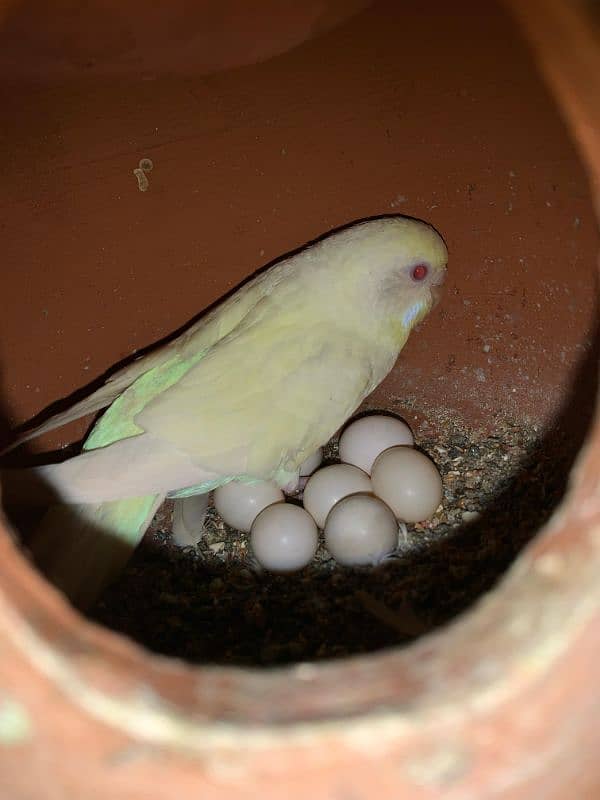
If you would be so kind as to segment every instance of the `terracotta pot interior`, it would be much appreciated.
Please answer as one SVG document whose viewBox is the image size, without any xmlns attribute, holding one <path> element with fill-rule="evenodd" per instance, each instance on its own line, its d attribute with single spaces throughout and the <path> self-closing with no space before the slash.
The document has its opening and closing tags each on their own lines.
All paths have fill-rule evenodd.
<svg viewBox="0 0 600 800">
<path fill-rule="evenodd" d="M 248 44 L 248 22 L 214 18 L 209 49 L 202 24 L 203 5 L 173 7 L 168 23 L 130 3 L 131 19 L 113 3 L 74 16 L 58 12 L 51 26 L 35 1 L 9 8 L 0 37 L 2 71 L 3 295 L 0 350 L 4 428 L 9 429 L 96 382 L 110 367 L 172 333 L 261 266 L 338 225 L 378 214 L 402 213 L 428 220 L 445 236 L 451 253 L 444 301 L 410 340 L 395 368 L 367 405 L 399 412 L 428 440 L 452 448 L 451 436 L 465 436 L 484 448 L 516 429 L 529 437 L 529 448 L 470 531 L 476 539 L 508 503 L 516 530 L 496 533 L 512 539 L 468 602 L 489 589 L 552 511 L 566 487 L 568 472 L 588 429 L 596 392 L 595 266 L 598 238 L 586 177 L 564 125 L 512 23 L 498 6 L 464 1 L 450 5 L 434 0 L 424 13 L 417 4 L 400 3 L 308 4 L 304 19 L 293 3 L 273 19 L 261 46 Z M 43 439 L 19 459 L 81 439 L 89 420 Z M 232 659 L 243 664 L 289 663 L 307 654 L 285 648 L 270 656 Z M 387 631 L 365 648 L 354 641 L 341 656 L 412 640 Z M 140 192 L 132 171 L 144 156 L 153 160 L 149 192 Z M 148 646 L 169 654 L 168 636 L 158 642 L 116 619 L 114 624 Z M 208 656 L 195 656 L 177 646 L 171 652 L 197 661 L 230 662 L 216 643 Z M 98 618 L 109 624 L 122 595 Z M 168 625 L 168 608 L 159 607 L 156 627 Z M 209 578 L 227 580 L 227 568 Z M 92 24 L 97 35 L 82 39 Z"/>
</svg>

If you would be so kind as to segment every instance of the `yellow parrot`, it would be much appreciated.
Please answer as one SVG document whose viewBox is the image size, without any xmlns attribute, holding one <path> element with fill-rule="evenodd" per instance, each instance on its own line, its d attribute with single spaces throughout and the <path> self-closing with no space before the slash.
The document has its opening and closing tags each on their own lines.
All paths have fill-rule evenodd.
<svg viewBox="0 0 600 800">
<path fill-rule="evenodd" d="M 16 440 L 10 449 L 31 438 L 109 405 L 86 439 L 82 454 L 60 463 L 22 470 L 5 469 L 0 472 L 4 504 L 44 504 L 50 506 L 29 544 L 42 570 L 80 607 L 89 606 L 126 563 L 165 497 L 182 498 L 203 493 L 235 479 L 248 482 L 270 480 L 289 490 L 297 484 L 300 463 L 326 442 L 391 370 L 410 333 L 430 310 L 446 274 L 447 250 L 441 236 L 428 224 L 408 217 L 392 216 L 356 223 L 328 235 L 275 264 L 244 285 L 175 340 L 113 375 L 96 393 Z"/>
</svg>

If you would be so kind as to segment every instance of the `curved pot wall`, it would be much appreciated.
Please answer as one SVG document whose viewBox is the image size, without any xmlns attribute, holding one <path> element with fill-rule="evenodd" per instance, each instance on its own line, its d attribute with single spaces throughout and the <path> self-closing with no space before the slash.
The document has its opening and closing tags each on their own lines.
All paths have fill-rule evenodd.
<svg viewBox="0 0 600 800">
<path fill-rule="evenodd" d="M 419 414 L 448 408 L 490 431 L 504 415 L 535 424 L 544 432 L 562 426 L 574 452 L 589 429 L 565 503 L 494 591 L 457 622 L 401 651 L 272 671 L 202 668 L 158 657 L 80 617 L 28 564 L 4 526 L 0 543 L 0 783 L 6 797 L 95 798 L 243 797 L 392 798 L 598 797 L 600 779 L 595 757 L 599 699 L 592 695 L 600 633 L 598 584 L 600 431 L 589 427 L 596 389 L 595 337 L 597 228 L 585 173 L 566 128 L 514 24 L 500 7 L 465 1 L 419 8 L 397 3 L 364 3 L 254 4 L 268 38 L 247 42 L 246 4 L 171 4 L 167 19 L 131 4 L 139 28 L 117 4 L 90 4 L 75 14 L 67 3 L 51 16 L 36 3 L 6 4 L 1 42 L 3 71 L 3 282 L 0 357 L 5 423 L 14 425 L 100 376 L 110 366 L 172 332 L 257 268 L 327 230 L 355 218 L 397 212 L 428 219 L 446 236 L 452 260 L 444 302 L 412 340 L 374 400 L 381 405 L 417 397 Z M 143 156 L 154 160 L 149 192 L 140 193 L 132 171 Z M 83 423 L 42 441 L 53 447 L 82 434 Z M 93 30 L 90 61 L 81 30 Z M 206 35 L 205 14 L 222 21 Z"/>
</svg>

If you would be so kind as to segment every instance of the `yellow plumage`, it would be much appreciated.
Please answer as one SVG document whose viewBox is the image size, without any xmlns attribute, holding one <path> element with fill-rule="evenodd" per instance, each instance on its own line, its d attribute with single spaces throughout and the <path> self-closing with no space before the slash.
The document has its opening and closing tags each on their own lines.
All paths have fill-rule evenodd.
<svg viewBox="0 0 600 800">
<path fill-rule="evenodd" d="M 130 536 L 112 519 L 112 532 L 102 523 L 104 532 L 134 548 L 149 523 L 148 513 L 166 493 L 204 490 L 232 479 L 273 479 L 282 486 L 294 484 L 301 461 L 328 440 L 391 369 L 410 332 L 432 307 L 435 289 L 444 279 L 447 252 L 441 237 L 427 224 L 403 217 L 389 217 L 354 225 L 327 237 L 260 274 L 168 346 L 132 364 L 90 398 L 24 439 L 112 402 L 85 443 L 85 453 L 62 464 L 36 468 L 34 479 L 48 484 L 58 497 L 68 502 L 89 504 L 80 513 L 90 537 L 90 504 L 133 498 L 122 514 L 128 516 Z M 9 496 L 15 475 L 3 474 Z M 102 509 L 98 505 L 91 518 L 101 519 Z"/>
</svg>

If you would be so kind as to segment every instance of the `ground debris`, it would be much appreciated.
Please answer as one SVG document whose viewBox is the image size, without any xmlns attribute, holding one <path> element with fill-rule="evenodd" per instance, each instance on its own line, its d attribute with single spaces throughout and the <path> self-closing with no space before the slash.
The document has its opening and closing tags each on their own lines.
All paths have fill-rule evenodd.
<svg viewBox="0 0 600 800">
<path fill-rule="evenodd" d="M 408 526 L 408 536 L 398 552 L 376 568 L 346 569 L 337 565 L 321 544 L 314 562 L 301 572 L 290 576 L 273 575 L 261 569 L 252 558 L 247 536 L 227 527 L 210 505 L 201 543 L 183 550 L 172 544 L 169 531 L 172 506 L 166 502 L 120 579 L 107 590 L 92 614 L 99 621 L 132 637 L 154 651 L 200 663 L 269 665 L 350 655 L 405 643 L 451 619 L 492 587 L 521 549 L 547 519 L 563 493 L 570 462 L 559 435 L 542 441 L 536 429 L 510 421 L 497 422 L 491 435 L 469 429 L 453 415 L 438 413 L 413 429 L 418 446 L 435 460 L 444 480 L 444 504 L 430 520 Z M 335 440 L 326 449 L 326 461 L 337 458 Z"/>
</svg>

